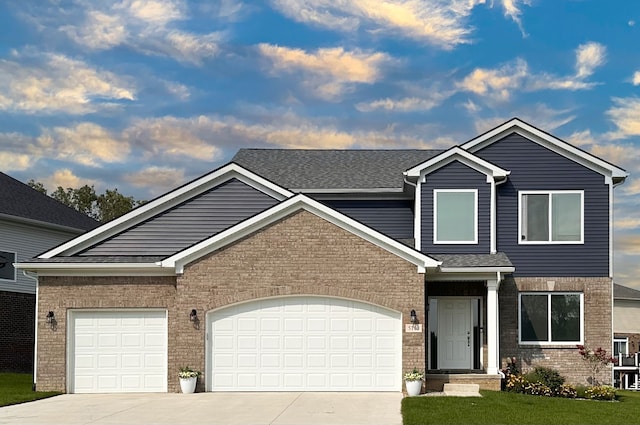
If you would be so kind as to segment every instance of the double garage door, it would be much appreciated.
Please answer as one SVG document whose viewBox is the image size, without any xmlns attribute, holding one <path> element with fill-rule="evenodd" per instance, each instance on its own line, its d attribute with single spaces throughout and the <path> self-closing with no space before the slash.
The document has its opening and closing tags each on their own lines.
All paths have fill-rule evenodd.
<svg viewBox="0 0 640 425">
<path fill-rule="evenodd" d="M 212 312 L 207 315 L 206 338 L 206 388 L 210 391 L 401 391 L 401 314 L 365 303 L 333 298 L 304 296 L 276 298 L 244 303 Z M 148 310 L 115 310 L 71 311 L 69 318 L 69 391 L 77 393 L 146 392 L 167 392 L 167 311 Z"/>
<path fill-rule="evenodd" d="M 242 304 L 212 312 L 208 317 L 208 389 L 214 391 L 401 391 L 401 322 L 399 313 L 368 304 L 335 298 L 306 296 L 268 299 Z"/>
</svg>

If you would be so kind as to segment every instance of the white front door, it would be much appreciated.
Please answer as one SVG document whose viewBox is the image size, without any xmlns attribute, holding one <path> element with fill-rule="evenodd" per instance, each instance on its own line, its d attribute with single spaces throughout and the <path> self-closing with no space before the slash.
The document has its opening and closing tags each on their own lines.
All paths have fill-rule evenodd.
<svg viewBox="0 0 640 425">
<path fill-rule="evenodd" d="M 456 298 L 442 298 L 438 300 L 438 369 L 472 369 L 472 352 L 473 344 L 471 306 L 471 300 L 467 298 L 458 299 Z"/>
</svg>

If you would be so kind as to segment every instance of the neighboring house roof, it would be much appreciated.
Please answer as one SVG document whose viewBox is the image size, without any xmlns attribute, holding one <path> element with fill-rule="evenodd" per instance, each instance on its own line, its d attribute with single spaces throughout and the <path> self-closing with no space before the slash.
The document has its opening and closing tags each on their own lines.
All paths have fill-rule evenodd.
<svg viewBox="0 0 640 425">
<path fill-rule="evenodd" d="M 638 300 L 640 301 L 640 290 L 633 289 L 619 284 L 614 283 L 613 292 L 614 299 Z"/>
<path fill-rule="evenodd" d="M 93 219 L 73 209 L 13 178 L 0 172 L 0 216 L 16 220 L 35 223 L 43 225 L 81 230 L 90 230 L 95 228 L 100 224 Z"/>
<path fill-rule="evenodd" d="M 403 177 L 404 171 L 441 153 L 442 150 L 342 150 L 276 149 L 240 149 L 232 161 L 292 191 L 331 192 L 402 191 L 404 186 Z"/>
</svg>

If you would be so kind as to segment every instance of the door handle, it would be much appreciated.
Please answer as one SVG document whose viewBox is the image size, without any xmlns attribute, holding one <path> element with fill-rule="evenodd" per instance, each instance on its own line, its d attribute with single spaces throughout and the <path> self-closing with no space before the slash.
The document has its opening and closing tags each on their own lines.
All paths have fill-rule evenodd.
<svg viewBox="0 0 640 425">
<path fill-rule="evenodd" d="M 467 332 L 467 343 L 468 345 L 466 346 L 470 347 L 470 332 Z"/>
</svg>

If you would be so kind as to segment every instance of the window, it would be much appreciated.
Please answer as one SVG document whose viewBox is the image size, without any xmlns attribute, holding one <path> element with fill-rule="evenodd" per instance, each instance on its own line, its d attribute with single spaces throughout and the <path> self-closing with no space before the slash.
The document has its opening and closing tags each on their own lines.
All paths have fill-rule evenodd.
<svg viewBox="0 0 640 425">
<path fill-rule="evenodd" d="M 434 243 L 438 243 L 473 244 L 477 243 L 477 190 L 434 190 Z"/>
<path fill-rule="evenodd" d="M 0 251 L 0 280 L 5 280 L 16 281 L 16 274 L 15 269 L 12 264 L 16 262 L 16 254 L 13 252 Z"/>
<path fill-rule="evenodd" d="M 622 354 L 623 356 L 627 356 L 628 354 L 628 338 L 614 338 L 613 348 L 613 352 L 615 357 L 618 357 L 618 354 Z"/>
<path fill-rule="evenodd" d="M 543 192 L 535 192 L 520 192 L 520 243 L 583 243 L 583 191 L 565 191 Z"/>
<path fill-rule="evenodd" d="M 581 293 L 543 293 L 537 292 L 535 293 L 521 293 L 519 301 L 519 317 L 520 343 L 553 344 L 580 344 L 583 339 L 583 297 Z"/>
</svg>

